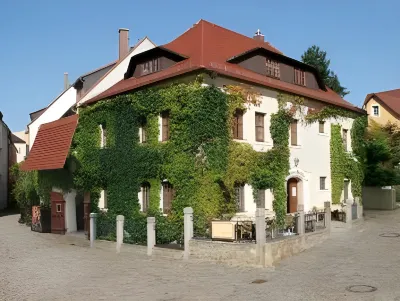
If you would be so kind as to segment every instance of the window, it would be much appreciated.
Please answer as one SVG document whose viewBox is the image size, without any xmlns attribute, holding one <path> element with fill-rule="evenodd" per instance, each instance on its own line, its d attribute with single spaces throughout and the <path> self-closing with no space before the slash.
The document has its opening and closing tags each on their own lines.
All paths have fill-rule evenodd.
<svg viewBox="0 0 400 301">
<path fill-rule="evenodd" d="M 56 204 L 56 212 L 58 213 L 62 211 L 62 205 L 60 204 Z"/>
<path fill-rule="evenodd" d="M 343 129 L 342 132 L 342 139 L 345 152 L 346 151 L 348 150 L 347 145 L 348 147 L 347 138 L 348 131 L 347 129 Z"/>
<path fill-rule="evenodd" d="M 170 118 L 169 113 L 168 111 L 164 111 L 161 115 L 162 119 L 162 141 L 168 141 L 170 137 Z"/>
<path fill-rule="evenodd" d="M 243 138 L 243 111 L 239 109 L 237 109 L 234 114 L 232 127 L 233 139 L 238 139 L 242 140 Z"/>
<path fill-rule="evenodd" d="M 100 209 L 104 209 L 108 208 L 107 205 L 108 207 L 107 196 L 107 192 L 106 190 L 102 190 L 100 193 L 99 206 Z"/>
<path fill-rule="evenodd" d="M 155 72 L 159 71 L 159 59 L 155 59 L 148 61 L 142 64 L 142 75 L 144 75 Z"/>
<path fill-rule="evenodd" d="M 261 189 L 257 191 L 257 195 L 256 204 L 257 208 L 265 208 L 265 190 L 263 189 Z"/>
<path fill-rule="evenodd" d="M 294 68 L 294 82 L 295 84 L 304 86 L 306 85 L 305 76 L 305 72 L 299 69 Z"/>
<path fill-rule="evenodd" d="M 326 177 L 320 177 L 320 190 L 326 190 Z"/>
<path fill-rule="evenodd" d="M 291 123 L 291 145 L 295 146 L 298 145 L 297 136 L 297 128 L 298 122 L 297 120 L 293 120 Z"/>
<path fill-rule="evenodd" d="M 271 77 L 280 78 L 280 72 L 279 63 L 276 61 L 268 59 L 266 59 L 266 75 Z"/>
<path fill-rule="evenodd" d="M 149 201 L 150 188 L 150 184 L 146 182 L 144 183 L 143 183 L 141 188 L 142 192 L 142 210 L 143 212 L 147 212 L 148 208 L 149 208 L 149 204 L 150 200 Z"/>
<path fill-rule="evenodd" d="M 373 115 L 374 116 L 379 116 L 379 106 L 377 105 L 373 105 L 372 107 L 373 113 L 372 111 Z"/>
<path fill-rule="evenodd" d="M 101 148 L 105 148 L 107 145 L 107 132 L 105 124 L 102 124 L 98 127 L 100 127 L 100 132 L 101 136 L 100 145 Z"/>
<path fill-rule="evenodd" d="M 325 133 L 325 122 L 323 121 L 319 121 L 319 133 Z"/>
<path fill-rule="evenodd" d="M 163 213 L 166 214 L 170 213 L 172 206 L 172 201 L 175 195 L 175 191 L 172 186 L 169 182 L 163 182 L 162 187 L 163 185 Z"/>
<path fill-rule="evenodd" d="M 147 122 L 145 118 L 142 119 L 141 124 L 139 130 L 139 137 L 140 143 L 146 143 L 147 141 Z"/>
<path fill-rule="evenodd" d="M 245 208 L 244 191 L 244 185 L 235 185 L 235 198 L 237 207 L 237 211 L 240 212 L 245 212 Z"/>
<path fill-rule="evenodd" d="M 256 112 L 255 115 L 255 123 L 256 137 L 256 141 L 263 142 L 264 142 L 264 120 L 265 114 Z"/>
</svg>

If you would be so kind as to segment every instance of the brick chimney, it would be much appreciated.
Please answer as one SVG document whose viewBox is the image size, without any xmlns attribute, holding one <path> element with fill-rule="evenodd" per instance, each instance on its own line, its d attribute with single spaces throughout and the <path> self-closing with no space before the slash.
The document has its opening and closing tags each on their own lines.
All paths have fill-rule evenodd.
<svg viewBox="0 0 400 301">
<path fill-rule="evenodd" d="M 119 60 L 120 60 L 126 56 L 128 54 L 129 50 L 129 29 L 121 28 L 119 30 Z"/>
<path fill-rule="evenodd" d="M 68 72 L 65 72 L 64 75 L 64 90 L 67 90 L 69 87 Z"/>
<path fill-rule="evenodd" d="M 259 41 L 264 42 L 264 36 L 259 29 L 258 29 L 254 36 L 253 37 L 254 39 Z"/>
</svg>

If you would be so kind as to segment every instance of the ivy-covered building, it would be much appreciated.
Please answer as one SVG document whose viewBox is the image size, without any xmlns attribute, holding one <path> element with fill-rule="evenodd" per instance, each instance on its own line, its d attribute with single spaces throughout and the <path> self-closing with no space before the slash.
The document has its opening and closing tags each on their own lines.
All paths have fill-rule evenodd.
<svg viewBox="0 0 400 301">
<path fill-rule="evenodd" d="M 362 130 L 365 124 L 365 112 L 345 100 L 325 86 L 315 68 L 287 56 L 266 41 L 259 30 L 254 37 L 247 37 L 201 19 L 176 39 L 165 45 L 153 48 L 132 57 L 123 79 L 107 90 L 80 104 L 78 124 L 70 150 L 70 158 L 74 163 L 72 174 L 75 188 L 92 193 L 92 210 L 99 207 L 113 214 L 134 215 L 142 211 L 153 215 L 161 212 L 173 219 L 181 219 L 183 207 L 193 206 L 196 218 L 195 225 L 200 232 L 212 218 L 238 213 L 253 215 L 257 206 L 264 207 L 275 214 L 281 224 L 286 213 L 297 212 L 297 205 L 304 205 L 305 210 L 321 207 L 327 200 L 337 204 L 344 199 L 360 196 L 362 175 L 358 161 L 351 155 L 358 142 L 355 127 Z"/>
</svg>

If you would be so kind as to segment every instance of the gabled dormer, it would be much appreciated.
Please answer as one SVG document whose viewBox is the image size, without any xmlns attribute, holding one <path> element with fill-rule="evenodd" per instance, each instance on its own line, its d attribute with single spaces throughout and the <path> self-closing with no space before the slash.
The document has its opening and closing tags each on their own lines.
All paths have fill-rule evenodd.
<svg viewBox="0 0 400 301">
<path fill-rule="evenodd" d="M 236 64 L 244 68 L 262 75 L 285 82 L 302 86 L 312 89 L 319 89 L 326 90 L 325 86 L 318 73 L 318 71 L 311 66 L 278 53 L 270 51 L 262 47 L 257 47 L 235 56 L 227 60 L 230 63 Z"/>
<path fill-rule="evenodd" d="M 141 53 L 131 58 L 127 71 L 125 74 L 124 79 L 127 79 L 133 77 L 137 78 L 163 70 L 168 68 L 176 63 L 188 58 L 163 47 L 157 47 Z"/>
</svg>

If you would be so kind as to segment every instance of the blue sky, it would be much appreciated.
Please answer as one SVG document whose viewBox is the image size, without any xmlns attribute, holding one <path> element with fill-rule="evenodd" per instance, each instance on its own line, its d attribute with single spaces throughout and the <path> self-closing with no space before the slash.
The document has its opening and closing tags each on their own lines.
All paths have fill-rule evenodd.
<svg viewBox="0 0 400 301">
<path fill-rule="evenodd" d="M 251 37 L 259 27 L 265 35 L 266 39 L 290 57 L 300 59 L 302 53 L 310 46 L 315 44 L 326 50 L 331 61 L 331 68 L 338 74 L 341 81 L 351 92 L 346 99 L 357 105 L 361 105 L 367 93 L 400 88 L 399 74 L 400 66 L 400 1 L 348 0 L 323 1 L 315 0 L 293 1 L 289 0 L 271 1 L 206 0 L 200 1 L 171 1 L 75 0 L 64 1 L 44 0 L 0 0 L 0 35 L 1 39 L 0 58 L 0 109 L 3 113 L 5 121 L 13 131 L 23 130 L 29 121 L 29 113 L 46 106 L 63 90 L 63 72 L 69 72 L 71 82 L 84 73 L 115 60 L 118 55 L 118 27 L 130 28 L 130 44 L 147 35 L 154 43 L 161 45 L 175 38 L 201 18 Z"/>
</svg>

